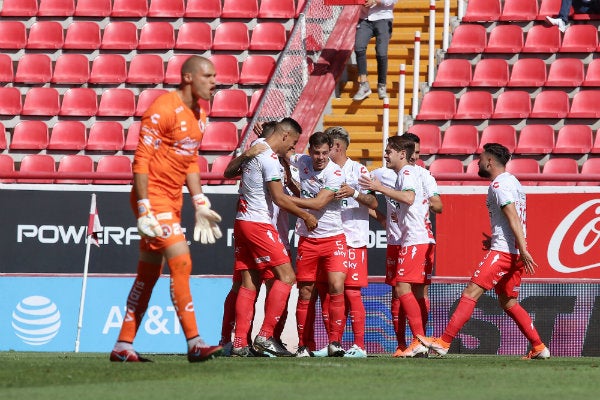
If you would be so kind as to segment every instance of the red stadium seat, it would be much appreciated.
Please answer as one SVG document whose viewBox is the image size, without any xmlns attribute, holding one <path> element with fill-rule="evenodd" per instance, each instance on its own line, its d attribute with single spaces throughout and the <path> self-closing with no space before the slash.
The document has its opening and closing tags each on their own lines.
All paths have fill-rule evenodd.
<svg viewBox="0 0 600 400">
<path fill-rule="evenodd" d="M 61 49 L 64 43 L 64 34 L 62 25 L 56 21 L 37 21 L 30 27 L 26 47 L 28 49 Z"/>
<path fill-rule="evenodd" d="M 38 10 L 37 17 L 66 17 L 74 15 L 75 5 L 75 0 L 40 0 Z"/>
<path fill-rule="evenodd" d="M 503 9 L 499 19 L 501 21 L 531 21 L 535 20 L 538 14 L 538 4 L 537 0 L 504 0 Z"/>
<path fill-rule="evenodd" d="M 522 59 L 518 59 L 513 65 L 511 75 L 507 86 L 512 87 L 538 87 L 543 86 L 546 81 L 547 76 L 546 67 L 544 60 L 537 58 L 524 58 Z"/>
<path fill-rule="evenodd" d="M 491 93 L 482 91 L 469 91 L 460 96 L 456 112 L 453 118 L 456 119 L 490 119 L 493 113 L 493 101 Z"/>
<path fill-rule="evenodd" d="M 9 55 L 0 53 L 0 82 L 4 82 L 9 83 L 13 82 L 14 76 L 13 64 L 12 60 Z"/>
<path fill-rule="evenodd" d="M 248 101 L 246 93 L 242 90 L 238 89 L 227 89 L 219 91 L 214 95 L 210 113 L 210 117 L 222 117 L 239 118 L 246 117 L 248 110 Z"/>
<path fill-rule="evenodd" d="M 514 153 L 523 154 L 550 154 L 554 148 L 555 141 L 554 136 L 554 130 L 552 126 L 544 125 L 528 124 L 523 127 L 520 132 L 517 146 Z"/>
<path fill-rule="evenodd" d="M 106 155 L 99 159 L 96 168 L 96 173 L 127 173 L 132 175 L 132 164 L 130 158 L 124 155 Z M 116 180 L 94 179 L 92 184 L 131 184 L 131 179 Z"/>
<path fill-rule="evenodd" d="M 489 143 L 499 143 L 503 145 L 508 148 L 511 153 L 515 150 L 517 140 L 516 131 L 514 127 L 510 125 L 488 125 L 482 132 L 481 137 L 477 151 L 477 153 L 483 152 L 483 145 Z"/>
<path fill-rule="evenodd" d="M 438 150 L 438 154 L 474 154 L 478 147 L 478 132 L 476 127 L 472 125 L 452 125 L 443 133 L 441 146 Z"/>
<path fill-rule="evenodd" d="M 246 85 L 263 85 L 268 83 L 276 67 L 276 62 L 273 57 L 266 55 L 249 55 L 243 62 L 239 80 L 239 84 Z"/>
<path fill-rule="evenodd" d="M 26 155 L 21 161 L 19 169 L 19 173 L 35 172 L 56 173 L 56 167 L 54 159 L 52 156 L 45 154 L 32 154 L 30 155 Z M 53 179 L 33 178 L 34 179 L 21 178 L 17 179 L 17 183 L 32 183 L 49 184 L 53 183 Z"/>
<path fill-rule="evenodd" d="M 97 121 L 91 126 L 86 147 L 86 151 L 117 151 L 122 150 L 124 143 L 124 133 L 122 125 L 116 121 Z"/>
<path fill-rule="evenodd" d="M 435 178 L 438 174 L 451 173 L 464 173 L 464 168 L 462 163 L 460 160 L 451 158 L 435 158 L 429 166 L 429 171 Z M 446 181 L 443 185 L 460 185 L 460 181 Z"/>
<path fill-rule="evenodd" d="M 523 33 L 522 28 L 518 25 L 508 24 L 510 25 L 498 25 L 492 29 L 486 46 L 484 50 L 485 53 L 508 53 L 512 54 L 520 52 L 524 44 Z"/>
<path fill-rule="evenodd" d="M 94 171 L 94 163 L 91 157 L 86 155 L 66 155 L 59 160 L 58 173 L 81 172 L 89 173 L 91 175 Z M 68 178 L 64 179 L 56 179 L 55 184 L 88 184 L 92 183 L 92 179 L 79 179 Z"/>
<path fill-rule="evenodd" d="M 507 60 L 499 59 L 481 59 L 475 66 L 472 78 L 469 86 L 484 87 L 502 87 L 506 86 L 509 78 L 509 70 Z"/>
<path fill-rule="evenodd" d="M 181 70 L 182 64 L 192 55 L 186 54 L 176 54 L 169 59 L 167 65 L 166 69 L 165 74 L 164 84 L 179 84 L 181 81 Z"/>
<path fill-rule="evenodd" d="M 535 97 L 532 111 L 530 114 L 530 118 L 564 118 L 567 116 L 569 109 L 569 101 L 568 94 L 563 91 L 542 91 Z"/>
<path fill-rule="evenodd" d="M 0 49 L 21 49 L 25 48 L 27 41 L 26 28 L 24 23 L 20 21 L 8 21 L 4 20 L 0 22 Z"/>
<path fill-rule="evenodd" d="M 258 0 L 223 0 L 223 5 L 221 15 L 222 18 L 238 18 L 249 19 L 256 18 L 258 14 Z"/>
<path fill-rule="evenodd" d="M 102 39 L 101 48 L 103 50 L 133 50 L 137 48 L 138 44 L 138 33 L 136 25 L 132 22 L 128 21 L 112 21 L 105 26 Z"/>
<path fill-rule="evenodd" d="M 101 47 L 101 38 L 100 27 L 96 22 L 88 21 L 73 21 L 68 27 L 66 32 L 64 46 L 63 44 L 63 49 L 87 50 L 95 50 Z"/>
<path fill-rule="evenodd" d="M 472 77 L 472 70 L 470 62 L 465 59 L 446 59 L 439 64 L 436 77 L 432 85 L 434 87 L 464 87 L 469 85 Z"/>
<path fill-rule="evenodd" d="M 579 170 L 577 162 L 575 159 L 567 158 L 550 158 L 544 165 L 542 171 L 542 175 L 549 174 L 564 173 L 571 174 L 575 174 L 579 173 Z M 571 181 L 541 181 L 537 183 L 540 186 L 575 186 L 577 182 Z"/>
<path fill-rule="evenodd" d="M 501 13 L 500 0 L 472 0 L 467 3 L 467 8 L 463 17 L 463 22 L 489 22 L 498 21 Z"/>
<path fill-rule="evenodd" d="M 447 91 L 430 91 L 425 94 L 422 100 L 420 110 L 416 118 L 418 120 L 443 120 L 452 119 L 456 111 L 456 101 L 454 93 Z"/>
<path fill-rule="evenodd" d="M 47 148 L 49 150 L 74 150 L 79 151 L 85 149 L 87 140 L 86 133 L 86 128 L 82 121 L 58 121 L 52 128 L 49 141 Z"/>
<path fill-rule="evenodd" d="M 220 17 L 221 13 L 221 0 L 187 0 L 185 12 L 184 17 L 189 18 L 207 18 L 212 19 Z"/>
<path fill-rule="evenodd" d="M 140 121 L 136 121 L 131 124 L 127 130 L 126 140 L 123 149 L 125 151 L 135 151 L 137 147 L 138 143 L 141 123 Z"/>
<path fill-rule="evenodd" d="M 50 82 L 52 75 L 52 62 L 50 58 L 47 54 L 33 54 L 28 53 L 23 55 L 19 60 L 14 79 L 15 82 L 32 84 L 41 84 Z"/>
<path fill-rule="evenodd" d="M 0 154 L 0 172 L 5 173 L 10 173 L 15 172 L 14 163 L 14 162 L 11 156 L 7 154 Z M 16 179 L 12 179 L 6 178 L 8 179 L 0 179 L 0 183 L 14 183 Z"/>
<path fill-rule="evenodd" d="M 113 0 L 113 5 L 111 13 L 111 17 L 130 17 L 137 18 L 146 17 L 148 10 L 148 0 Z"/>
<path fill-rule="evenodd" d="M 598 131 L 596 133 L 594 142 L 590 151 L 590 153 L 596 154 L 600 154 L 600 132 L 599 134 Z"/>
<path fill-rule="evenodd" d="M 426 155 L 433 154 L 437 154 L 438 150 L 441 145 L 441 133 L 440 129 L 437 125 L 427 124 L 417 124 L 410 127 L 407 131 L 414 134 L 418 136 L 420 140 L 420 154 Z"/>
<path fill-rule="evenodd" d="M 550 66 L 545 86 L 575 87 L 582 85 L 584 78 L 584 67 L 581 60 L 574 58 L 565 58 L 563 59 L 557 59 L 549 65 Z"/>
<path fill-rule="evenodd" d="M 126 82 L 133 84 L 161 84 L 164 80 L 164 63 L 162 57 L 156 54 L 141 54 L 137 53 L 130 61 Z"/>
<path fill-rule="evenodd" d="M 64 93 L 60 110 L 58 115 L 65 116 L 85 116 L 90 117 L 96 115 L 98 104 L 97 99 L 97 95 L 94 89 L 78 87 L 76 88 L 70 88 Z"/>
<path fill-rule="evenodd" d="M 111 88 L 104 91 L 101 96 L 97 114 L 97 116 L 121 116 L 126 117 L 133 116 L 135 109 L 135 95 L 131 90 L 123 88 Z"/>
<path fill-rule="evenodd" d="M 209 172 L 209 166 L 208 161 L 204 156 L 200 155 L 198 155 L 198 158 L 197 163 L 199 167 L 200 171 L 201 174 L 207 172 L 205 173 Z M 0 167 L 1 169 L 1 165 Z"/>
<path fill-rule="evenodd" d="M 547 16 L 555 18 L 559 13 L 561 4 L 561 0 L 540 0 L 538 15 L 535 20 L 546 21 Z"/>
<path fill-rule="evenodd" d="M 42 121 L 32 121 L 26 120 L 24 121 L 20 121 L 14 128 L 11 142 L 9 148 L 11 150 L 42 150 L 47 148 L 49 141 L 49 137 L 47 125 Z"/>
<path fill-rule="evenodd" d="M 582 25 L 570 25 L 565 32 L 563 38 L 561 47 L 559 48 L 559 52 L 582 52 L 584 53 L 595 52 L 598 46 L 598 30 L 596 26 L 584 24 Z"/>
<path fill-rule="evenodd" d="M 175 18 L 179 18 L 184 16 L 185 8 L 184 0 L 151 0 L 147 15 L 149 17 L 160 17 Z"/>
<path fill-rule="evenodd" d="M 33 87 L 27 91 L 21 112 L 22 115 L 32 115 L 53 116 L 58 115 L 60 108 L 59 94 L 56 88 L 50 87 Z"/>
<path fill-rule="evenodd" d="M 212 122 L 207 125 L 199 150 L 204 151 L 232 151 L 237 148 L 238 140 L 238 134 L 237 127 L 231 122 Z"/>
<path fill-rule="evenodd" d="M 222 155 L 216 157 L 213 161 L 211 167 L 211 172 L 223 174 L 227 166 L 233 157 L 234 156 L 228 155 Z M 237 182 L 234 180 L 229 180 L 223 179 L 221 180 L 208 180 L 207 184 L 234 184 Z"/>
<path fill-rule="evenodd" d="M 451 43 L 447 51 L 449 53 L 480 53 L 484 51 L 487 41 L 486 28 L 480 25 L 470 25 L 466 24 L 464 25 L 460 25 L 454 30 Z"/>
<path fill-rule="evenodd" d="M 275 119 L 286 117 L 285 111 L 279 106 L 285 103 L 285 95 L 282 90 L 276 89 L 272 89 L 267 94 L 269 101 L 261 105 L 261 113 L 264 115 L 268 115 Z M 255 113 L 262 100 L 262 96 L 264 92 L 262 88 L 254 92 L 251 97 L 247 117 L 252 117 Z"/>
<path fill-rule="evenodd" d="M 149 89 L 144 89 L 138 97 L 136 109 L 134 116 L 142 116 L 154 101 L 159 96 L 168 92 L 168 90 L 164 89 L 156 89 L 153 88 Z"/>
<path fill-rule="evenodd" d="M 280 51 L 284 49 L 287 40 L 285 28 L 283 24 L 276 22 L 262 22 L 257 24 L 252 30 L 252 34 L 249 45 L 249 50 Z"/>
<path fill-rule="evenodd" d="M 0 115 L 9 115 L 13 116 L 21 113 L 22 107 L 21 93 L 19 89 L 14 87 L 0 87 Z"/>
<path fill-rule="evenodd" d="M 55 63 L 53 75 L 51 81 L 52 83 L 61 84 L 84 84 L 89 80 L 90 72 L 90 67 L 88 59 L 84 54 L 72 53 L 62 53 L 57 59 Z"/>
<path fill-rule="evenodd" d="M 204 22 L 186 22 L 180 26 L 175 45 L 175 49 L 206 50 L 211 49 L 213 43 L 212 40 L 212 29 L 210 25 Z"/>
<path fill-rule="evenodd" d="M 227 54 L 214 54 L 209 58 L 213 63 L 215 67 L 216 73 L 216 80 L 217 84 L 230 85 L 238 83 L 240 77 L 240 73 L 238 61 L 235 55 Z"/>
<path fill-rule="evenodd" d="M 502 119 L 511 118 L 520 119 L 527 118 L 531 112 L 531 102 L 529 93 L 525 91 L 504 91 L 498 96 L 492 118 L 495 119 Z"/>
<path fill-rule="evenodd" d="M 258 18 L 274 18 L 287 19 L 294 18 L 295 14 L 295 5 L 294 0 L 261 0 L 260 5 L 258 12 Z"/>
<path fill-rule="evenodd" d="M 254 92 L 251 97 L 247 117 L 252 117 L 256 111 L 256 109 L 262 99 L 262 94 L 263 96 L 264 91 L 263 89 L 259 89 Z M 277 91 L 277 93 L 282 93 L 279 91 Z M 283 102 L 283 97 L 282 100 Z"/>
<path fill-rule="evenodd" d="M 593 139 L 592 129 L 587 125 L 564 125 L 558 132 L 555 145 L 553 151 L 556 154 L 586 154 L 591 151 Z"/>
<path fill-rule="evenodd" d="M 468 164 L 464 175 L 477 176 L 478 178 L 479 166 L 479 158 L 475 158 Z M 462 181 L 462 185 L 469 186 L 489 186 L 489 181 L 479 177 L 479 180 L 468 180 Z"/>
<path fill-rule="evenodd" d="M 165 50 L 172 49 L 175 45 L 175 35 L 173 26 L 171 23 L 164 21 L 158 22 L 146 22 L 141 29 L 137 50 Z"/>
<path fill-rule="evenodd" d="M 6 134 L 6 130 L 4 125 L 1 121 L 0 123 L 0 150 L 3 150 L 7 148 L 8 144 L 7 145 Z"/>
<path fill-rule="evenodd" d="M 212 49 L 215 50 L 235 50 L 240 51 L 248 49 L 249 43 L 248 27 L 243 22 L 223 22 L 215 28 Z"/>
<path fill-rule="evenodd" d="M 600 158 L 588 158 L 583 164 L 581 170 L 581 174 L 592 174 L 596 175 L 596 177 L 600 176 Z M 600 185 L 600 184 L 597 180 L 592 182 L 587 182 L 583 181 L 577 182 L 577 186 L 596 186 Z"/>
<path fill-rule="evenodd" d="M 574 95 L 570 110 L 567 116 L 569 118 L 592 118 L 596 119 L 600 117 L 600 90 L 581 90 Z"/>
<path fill-rule="evenodd" d="M 535 25 L 528 30 L 522 52 L 527 53 L 556 53 L 560 47 L 560 32 L 557 26 Z"/>
<path fill-rule="evenodd" d="M 516 175 L 525 173 L 530 174 L 540 174 L 540 168 L 538 163 L 535 159 L 527 158 L 513 158 L 509 160 L 506 166 L 506 171 Z M 520 182 L 523 184 L 527 184 L 528 183 Z M 531 184 L 535 186 L 535 183 Z"/>
<path fill-rule="evenodd" d="M 89 83 L 94 84 L 120 84 L 125 82 L 127 78 L 127 70 L 126 61 L 123 55 L 117 54 L 100 54 L 93 60 L 90 74 Z"/>
<path fill-rule="evenodd" d="M 79 17 L 107 17 L 110 15 L 112 7 L 112 0 L 77 0 L 74 16 Z"/>
<path fill-rule="evenodd" d="M 600 59 L 592 59 L 587 66 L 587 71 L 584 79 L 583 86 L 600 86 Z"/>
<path fill-rule="evenodd" d="M 36 15 L 38 10 L 38 0 L 4 0 L 0 14 L 1 17 L 32 17 Z"/>
</svg>

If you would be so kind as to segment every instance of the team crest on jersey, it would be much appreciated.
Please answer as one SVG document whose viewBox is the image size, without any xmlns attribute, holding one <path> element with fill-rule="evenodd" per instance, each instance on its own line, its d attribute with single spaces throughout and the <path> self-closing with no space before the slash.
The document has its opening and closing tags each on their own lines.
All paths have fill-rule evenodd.
<svg viewBox="0 0 600 400">
<path fill-rule="evenodd" d="M 499 188 L 500 185 L 499 182 L 495 182 L 494 181 L 493 186 L 495 189 Z"/>
<path fill-rule="evenodd" d="M 335 170 L 334 173 L 334 175 L 339 176 L 341 176 L 341 170 Z"/>
<path fill-rule="evenodd" d="M 404 175 L 408 176 L 411 175 L 409 170 L 404 170 L 403 172 L 403 176 Z"/>
</svg>

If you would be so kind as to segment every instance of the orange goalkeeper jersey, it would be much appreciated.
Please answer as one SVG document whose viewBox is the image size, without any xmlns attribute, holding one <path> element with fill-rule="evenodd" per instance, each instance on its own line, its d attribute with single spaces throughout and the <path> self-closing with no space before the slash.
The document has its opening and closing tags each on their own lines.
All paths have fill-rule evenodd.
<svg viewBox="0 0 600 400">
<path fill-rule="evenodd" d="M 182 198 L 182 187 L 185 183 L 187 173 L 199 172 L 199 168 L 197 163 L 199 146 L 201 142 L 206 125 L 206 115 L 200 107 L 194 111 L 186 106 L 177 93 L 173 91 L 159 96 L 142 116 L 140 135 L 133 163 L 133 173 L 148 174 L 148 196 L 152 204 L 159 203 L 170 203 L 181 208 Z"/>
</svg>

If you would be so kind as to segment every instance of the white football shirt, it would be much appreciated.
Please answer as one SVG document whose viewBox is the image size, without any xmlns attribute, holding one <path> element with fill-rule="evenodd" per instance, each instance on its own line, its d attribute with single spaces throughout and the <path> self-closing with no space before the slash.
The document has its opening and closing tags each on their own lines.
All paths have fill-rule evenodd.
<svg viewBox="0 0 600 400">
<path fill-rule="evenodd" d="M 526 196 L 520 183 L 513 175 L 508 172 L 504 172 L 496 177 L 491 183 L 488 189 L 487 200 L 486 204 L 489 212 L 492 232 L 491 243 L 491 249 L 514 254 L 520 254 L 516 244 L 515 237 L 508 221 L 501 208 L 513 202 L 522 225 L 523 232 L 526 238 Z"/>
<path fill-rule="evenodd" d="M 352 197 L 348 197 L 341 201 L 342 209 L 341 214 L 344 232 L 345 233 L 347 245 L 355 248 L 367 246 L 369 235 L 369 208 L 362 204 Z M 368 171 L 366 167 L 360 163 L 352 160 L 348 158 L 342 168 L 346 180 L 346 184 L 352 188 L 359 191 L 364 194 L 369 192 L 361 189 L 358 183 L 359 178 L 362 174 L 368 176 Z"/>
</svg>

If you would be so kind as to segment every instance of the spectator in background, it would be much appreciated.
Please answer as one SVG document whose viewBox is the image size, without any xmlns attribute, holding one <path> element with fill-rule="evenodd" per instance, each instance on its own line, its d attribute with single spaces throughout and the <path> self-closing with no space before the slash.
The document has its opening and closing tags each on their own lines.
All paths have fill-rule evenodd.
<svg viewBox="0 0 600 400">
<path fill-rule="evenodd" d="M 557 18 L 551 18 L 550 16 L 546 16 L 547 21 L 553 25 L 558 26 L 559 30 L 564 33 L 568 26 L 568 19 L 571 7 L 572 6 L 575 12 L 584 14 L 589 13 L 600 13 L 600 6 L 597 0 L 562 0 L 560 10 Z"/>
<path fill-rule="evenodd" d="M 379 99 L 387 98 L 386 82 L 387 84 L 388 58 L 388 47 L 392 32 L 393 16 L 393 8 L 398 0 L 366 0 L 360 14 L 355 37 L 355 52 L 359 75 L 358 79 L 359 87 L 357 92 L 352 99 L 356 102 L 364 99 L 372 93 L 367 77 L 367 57 L 366 52 L 367 46 L 372 37 L 376 37 L 375 49 L 376 53 L 378 80 L 377 90 Z"/>
</svg>

